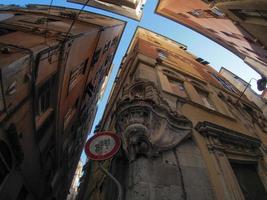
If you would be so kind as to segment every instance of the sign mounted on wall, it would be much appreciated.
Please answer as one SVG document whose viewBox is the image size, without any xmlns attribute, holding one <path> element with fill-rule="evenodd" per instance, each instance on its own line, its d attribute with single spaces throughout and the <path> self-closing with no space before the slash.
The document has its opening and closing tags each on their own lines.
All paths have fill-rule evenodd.
<svg viewBox="0 0 267 200">
<path fill-rule="evenodd" d="M 119 136 L 111 132 L 100 132 L 98 133 L 97 133 L 92 137 L 88 140 L 85 146 L 85 152 L 89 159 L 93 160 L 97 160 L 99 161 L 108 159 L 112 157 L 117 153 L 120 148 L 121 144 L 121 140 L 120 140 Z"/>
<path fill-rule="evenodd" d="M 112 157 L 117 153 L 120 148 L 121 144 L 121 140 L 119 136 L 114 133 L 110 132 L 98 132 L 92 137 L 88 140 L 85 146 L 85 152 L 88 158 L 92 160 L 100 161 L 108 159 Z M 122 200 L 123 194 L 122 186 L 116 178 L 102 166 L 101 162 L 97 162 L 100 168 L 106 175 L 110 177 L 113 182 L 114 180 L 114 182 L 118 188 L 118 200 Z"/>
</svg>

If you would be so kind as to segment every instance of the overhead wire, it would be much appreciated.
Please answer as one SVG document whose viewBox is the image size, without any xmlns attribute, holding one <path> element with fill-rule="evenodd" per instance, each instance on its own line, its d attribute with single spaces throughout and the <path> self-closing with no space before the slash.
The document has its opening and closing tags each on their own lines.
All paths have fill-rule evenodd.
<svg viewBox="0 0 267 200">
<path fill-rule="evenodd" d="M 86 6 L 89 2 L 91 0 L 87 0 L 83 5 L 81 9 L 80 9 L 78 13 L 73 20 L 69 28 L 63 41 L 64 42 L 66 42 L 67 39 L 71 30 L 78 18 L 81 13 Z"/>
<path fill-rule="evenodd" d="M 91 0 L 87 0 L 83 5 L 82 7 L 76 15 L 71 24 L 69 27 L 68 31 L 67 31 L 65 36 L 63 40 L 63 44 L 64 43 L 66 42 L 71 31 L 75 23 L 79 17 L 79 16 L 89 2 Z M 54 0 L 51 0 L 49 5 L 48 12 L 46 17 L 46 21 L 44 38 L 45 41 L 44 42 L 46 45 L 50 47 L 49 43 L 48 45 L 47 42 L 48 26 L 48 19 L 50 15 L 51 11 L 51 8 L 53 4 Z"/>
<path fill-rule="evenodd" d="M 53 0 L 51 0 L 49 5 L 48 12 L 46 18 L 45 34 L 45 44 L 47 44 L 47 40 L 48 28 L 48 18 L 50 15 L 51 9 L 53 2 Z"/>
<path fill-rule="evenodd" d="M 53 4 L 53 0 L 51 0 L 49 5 L 48 12 L 47 14 L 45 24 L 46 22 L 44 36 L 44 41 L 45 45 L 46 45 L 50 48 L 52 47 L 48 44 L 47 43 L 47 35 L 49 31 L 48 30 L 48 22 L 51 10 L 52 4 Z M 48 58 L 49 62 L 51 62 L 51 58 L 50 51 L 48 53 Z"/>
<path fill-rule="evenodd" d="M 69 34 L 78 18 L 81 13 L 89 2 L 91 0 L 87 0 L 83 5 L 82 7 L 77 14 L 73 20 L 67 32 L 66 33 L 65 37 L 63 41 L 64 42 L 66 42 L 67 38 L 68 38 Z M 48 18 L 50 14 L 52 5 L 53 4 L 53 0 L 51 0 L 49 6 L 47 15 L 46 20 L 45 35 L 45 44 L 47 44 L 47 40 L 48 26 Z"/>
</svg>

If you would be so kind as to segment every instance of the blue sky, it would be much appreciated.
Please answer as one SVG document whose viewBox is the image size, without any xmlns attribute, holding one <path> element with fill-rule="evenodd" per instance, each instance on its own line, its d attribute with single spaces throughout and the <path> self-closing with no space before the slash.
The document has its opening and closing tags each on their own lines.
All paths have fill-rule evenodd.
<svg viewBox="0 0 267 200">
<path fill-rule="evenodd" d="M 166 18 L 160 16 L 154 13 L 157 4 L 157 0 L 147 0 L 147 3 L 144 8 L 144 14 L 142 20 L 139 22 L 112 13 L 86 6 L 85 10 L 110 16 L 127 21 L 127 25 L 116 54 L 113 61 L 114 67 L 104 95 L 98 105 L 98 110 L 92 131 L 101 118 L 113 83 L 122 59 L 126 51 L 137 26 L 141 26 L 145 28 L 161 34 L 172 39 L 184 44 L 188 47 L 188 50 L 199 57 L 201 57 L 210 62 L 210 65 L 214 67 L 218 72 L 221 67 L 224 67 L 236 74 L 248 82 L 252 78 L 260 79 L 260 75 L 245 64 L 242 60 L 226 49 L 216 43 L 192 30 L 176 23 Z M 34 4 L 50 4 L 50 0 L 1 0 L 0 4 L 12 4 L 23 5 L 31 3 Z M 53 0 L 53 5 L 75 8 L 80 9 L 83 5 L 69 3 L 64 0 Z M 254 90 L 256 90 L 256 82 L 252 81 L 251 85 Z M 82 160 L 87 159 L 83 153 Z"/>
</svg>

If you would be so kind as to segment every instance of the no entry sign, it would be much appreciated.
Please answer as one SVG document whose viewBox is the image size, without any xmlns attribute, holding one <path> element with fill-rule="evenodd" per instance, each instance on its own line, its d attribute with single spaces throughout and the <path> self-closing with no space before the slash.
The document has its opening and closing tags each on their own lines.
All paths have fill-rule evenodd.
<svg viewBox="0 0 267 200">
<path fill-rule="evenodd" d="M 85 146 L 85 152 L 89 159 L 94 160 L 105 160 L 110 158 L 114 156 L 118 151 L 120 147 L 121 143 L 121 141 L 119 137 L 115 134 L 111 132 L 98 132 L 100 133 L 96 133 L 93 137 L 88 140 Z"/>
</svg>

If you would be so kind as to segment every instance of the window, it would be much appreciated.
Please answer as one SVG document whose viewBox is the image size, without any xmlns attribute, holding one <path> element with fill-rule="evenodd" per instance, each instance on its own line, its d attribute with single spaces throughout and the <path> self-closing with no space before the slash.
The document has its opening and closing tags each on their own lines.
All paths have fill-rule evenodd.
<svg viewBox="0 0 267 200">
<path fill-rule="evenodd" d="M 93 95 L 94 91 L 94 87 L 91 83 L 91 82 L 87 85 L 86 90 L 86 91 L 89 97 L 91 97 Z"/>
<path fill-rule="evenodd" d="M 2 36 L 10 33 L 15 32 L 15 30 L 4 28 L 0 28 L 0 36 Z"/>
<path fill-rule="evenodd" d="M 204 65 L 208 65 L 209 63 L 209 62 L 199 57 L 200 58 L 196 58 L 195 60 L 200 63 Z"/>
<path fill-rule="evenodd" d="M 106 43 L 103 50 L 103 54 L 107 52 L 109 48 L 111 42 L 110 41 Z"/>
<path fill-rule="evenodd" d="M 52 98 L 52 94 L 53 78 L 51 78 L 42 85 L 38 90 L 38 115 L 41 115 L 47 111 L 50 106 L 51 108 Z"/>
<path fill-rule="evenodd" d="M 64 131 L 66 129 L 72 118 L 74 116 L 75 110 L 74 108 L 70 108 L 64 117 Z"/>
<path fill-rule="evenodd" d="M 108 55 L 106 58 L 104 66 L 105 65 L 106 66 L 110 61 L 112 59 L 112 55 Z"/>
<path fill-rule="evenodd" d="M 53 115 L 50 115 L 43 123 L 39 128 L 37 133 L 38 135 L 38 141 L 41 141 L 44 136 L 45 135 L 51 131 L 51 129 L 53 122 Z"/>
<path fill-rule="evenodd" d="M 214 0 L 201 0 L 204 1 L 206 3 L 212 3 L 216 1 Z"/>
<path fill-rule="evenodd" d="M 19 21 L 28 23 L 33 24 L 44 24 L 50 22 L 55 22 L 60 21 L 52 18 L 41 17 L 35 18 L 37 17 L 32 17 L 30 18 L 19 20 Z"/>
<path fill-rule="evenodd" d="M 241 189 L 245 198 L 245 200 L 263 200 L 267 199 L 267 193 L 261 181 L 257 171 L 257 165 L 255 164 L 246 164 L 234 163 L 230 163 L 238 182 Z"/>
<path fill-rule="evenodd" d="M 224 13 L 222 13 L 217 7 L 213 7 L 209 10 L 195 9 L 189 12 L 188 13 L 198 18 L 222 18 L 224 17 Z"/>
<path fill-rule="evenodd" d="M 111 46 L 112 44 L 112 46 L 116 45 L 119 39 L 119 36 L 117 36 L 113 38 Z"/>
<path fill-rule="evenodd" d="M 99 50 L 97 50 L 95 51 L 91 62 L 91 66 L 94 66 L 98 61 L 100 56 L 101 50 L 100 48 Z"/>
<path fill-rule="evenodd" d="M 77 110 L 79 103 L 79 97 L 72 106 L 72 107 L 69 108 L 67 113 L 65 114 L 64 119 L 64 130 L 67 128 L 70 122 L 73 118 Z"/>
<path fill-rule="evenodd" d="M 188 97 L 187 96 L 183 83 L 183 82 L 173 79 L 169 77 L 168 78 L 169 82 L 173 93 L 174 93 L 184 98 Z"/>
<path fill-rule="evenodd" d="M 4 141 L 0 141 L 0 185 L 1 185 L 8 174 L 12 167 L 12 156 L 8 146 Z"/>
<path fill-rule="evenodd" d="M 166 51 L 159 49 L 157 49 L 158 53 L 158 57 L 162 60 L 164 60 L 168 58 L 168 53 Z"/>
<path fill-rule="evenodd" d="M 215 108 L 212 102 L 209 97 L 209 93 L 205 91 L 198 88 L 196 88 L 197 91 L 202 101 L 202 104 L 206 107 L 210 109 L 215 110 Z"/>
<path fill-rule="evenodd" d="M 212 76 L 218 81 L 219 81 L 222 86 L 226 89 L 232 92 L 237 93 L 237 92 L 233 85 L 231 84 L 227 81 L 213 73 L 211 73 Z"/>
<path fill-rule="evenodd" d="M 196 17 L 201 18 L 214 18 L 214 16 L 210 13 L 204 10 L 199 9 L 195 9 L 189 12 L 188 13 Z"/>
<path fill-rule="evenodd" d="M 61 12 L 59 13 L 61 17 L 69 18 L 70 19 L 74 19 L 72 20 L 76 19 L 77 15 L 77 13 L 73 12 L 69 12 L 63 11 L 65 12 Z"/>
<path fill-rule="evenodd" d="M 211 11 L 213 16 L 218 17 L 224 17 L 224 13 L 218 8 L 215 6 L 214 6 L 209 10 Z"/>
<path fill-rule="evenodd" d="M 234 76 L 235 79 L 239 79 L 239 77 L 235 75 Z"/>
<path fill-rule="evenodd" d="M 70 74 L 69 87 L 69 91 L 75 86 L 78 81 L 78 79 L 81 75 L 85 73 L 86 65 L 87 65 L 88 59 L 81 64 L 73 69 Z"/>
</svg>

